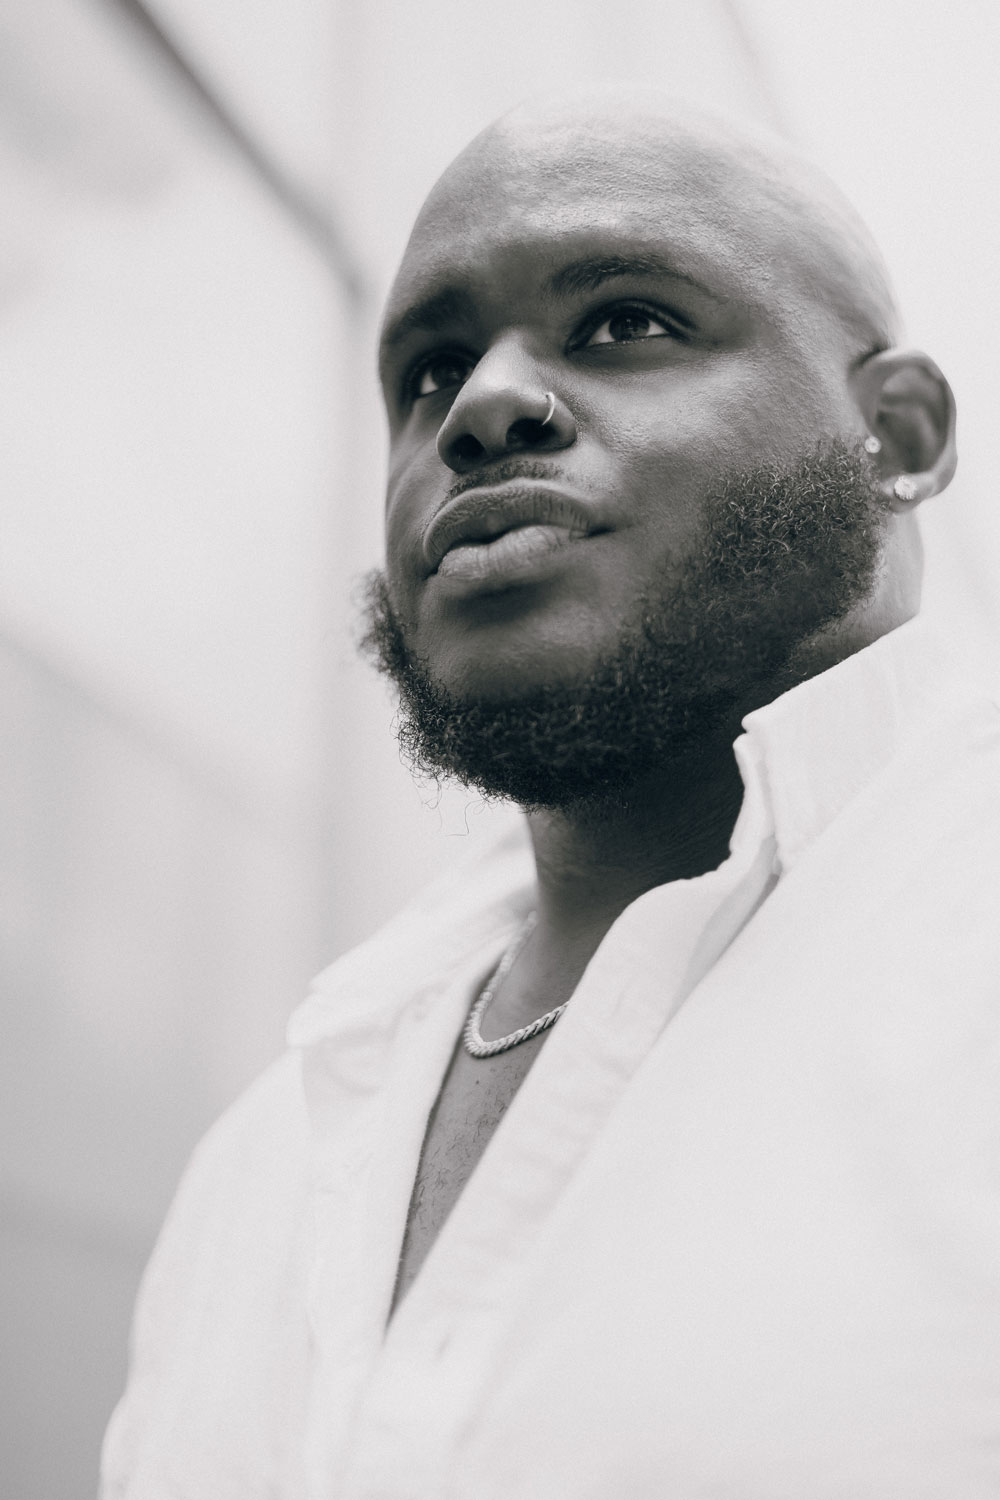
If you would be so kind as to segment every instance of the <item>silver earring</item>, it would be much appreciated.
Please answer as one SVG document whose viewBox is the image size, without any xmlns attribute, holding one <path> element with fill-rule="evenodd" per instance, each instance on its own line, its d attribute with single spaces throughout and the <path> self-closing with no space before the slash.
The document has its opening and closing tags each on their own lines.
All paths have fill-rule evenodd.
<svg viewBox="0 0 1000 1500">
<path fill-rule="evenodd" d="M 893 489 L 894 495 L 901 501 L 908 502 L 914 500 L 917 496 L 917 486 L 914 480 L 906 475 L 901 475 L 895 482 Z"/>
<path fill-rule="evenodd" d="M 540 421 L 539 425 L 543 427 L 547 425 L 551 421 L 554 414 L 556 402 L 556 398 L 553 392 L 547 390 L 544 394 L 547 405 L 546 415 Z"/>
<path fill-rule="evenodd" d="M 869 435 L 864 442 L 864 448 L 869 454 L 874 455 L 881 451 L 882 445 L 879 439 L 873 435 Z"/>
</svg>

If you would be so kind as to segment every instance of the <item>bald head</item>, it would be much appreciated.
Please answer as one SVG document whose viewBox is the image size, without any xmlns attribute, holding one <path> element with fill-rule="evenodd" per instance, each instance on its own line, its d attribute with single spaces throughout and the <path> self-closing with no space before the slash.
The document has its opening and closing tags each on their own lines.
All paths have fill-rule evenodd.
<svg viewBox="0 0 1000 1500">
<path fill-rule="evenodd" d="M 414 229 L 414 242 L 454 225 L 456 205 L 515 215 L 528 231 L 554 200 L 563 203 L 572 184 L 585 196 L 590 223 L 679 239 L 692 230 L 709 231 L 716 247 L 731 258 L 735 270 L 753 276 L 761 296 L 780 292 L 792 278 L 804 298 L 840 321 L 860 354 L 894 345 L 901 336 L 901 322 L 890 280 L 879 251 L 859 215 L 827 175 L 775 134 L 734 122 L 654 91 L 618 88 L 530 102 L 513 109 L 478 135 L 447 169 L 428 197 Z"/>
</svg>

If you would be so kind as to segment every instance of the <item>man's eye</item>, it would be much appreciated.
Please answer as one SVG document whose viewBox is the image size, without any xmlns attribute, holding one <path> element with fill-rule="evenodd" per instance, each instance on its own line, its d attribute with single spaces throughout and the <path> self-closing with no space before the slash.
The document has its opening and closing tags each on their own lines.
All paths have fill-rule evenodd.
<svg viewBox="0 0 1000 1500">
<path fill-rule="evenodd" d="M 434 394 L 442 390 L 461 385 L 467 379 L 471 369 L 471 361 L 459 355 L 441 355 L 426 360 L 415 369 L 410 379 L 410 389 L 413 399 Z"/>
<path fill-rule="evenodd" d="M 640 307 L 619 308 L 595 327 L 586 340 L 583 347 L 639 341 L 662 336 L 684 337 L 684 332 L 679 325 Z"/>
</svg>

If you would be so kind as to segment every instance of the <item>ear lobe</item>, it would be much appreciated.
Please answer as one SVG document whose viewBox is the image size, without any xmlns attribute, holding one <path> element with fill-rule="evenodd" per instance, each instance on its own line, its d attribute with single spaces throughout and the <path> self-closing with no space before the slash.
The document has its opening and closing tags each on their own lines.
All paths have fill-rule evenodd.
<svg viewBox="0 0 1000 1500">
<path fill-rule="evenodd" d="M 955 438 L 955 402 L 950 386 L 935 362 L 920 351 L 891 349 L 869 356 L 854 373 L 855 395 L 869 433 L 878 438 L 881 446 L 876 465 L 888 503 L 895 511 L 905 511 L 945 489 L 954 474 L 957 462 Z"/>
</svg>

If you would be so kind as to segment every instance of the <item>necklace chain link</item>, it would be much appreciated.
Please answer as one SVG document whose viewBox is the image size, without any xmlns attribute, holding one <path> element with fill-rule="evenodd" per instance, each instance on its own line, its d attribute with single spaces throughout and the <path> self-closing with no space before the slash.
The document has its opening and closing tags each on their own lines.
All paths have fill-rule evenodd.
<svg viewBox="0 0 1000 1500">
<path fill-rule="evenodd" d="M 483 1059 L 502 1053 L 550 1028 L 564 1012 L 569 1002 L 564 1002 L 527 1025 L 491 1042 L 486 1042 L 481 1035 L 480 1026 L 486 1011 L 505 980 L 536 924 L 537 916 L 533 911 L 529 916 L 502 957 L 496 969 L 473 1004 L 465 1024 L 463 1038 L 466 1049 L 473 1057 Z"/>
</svg>

